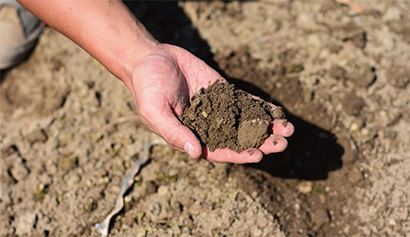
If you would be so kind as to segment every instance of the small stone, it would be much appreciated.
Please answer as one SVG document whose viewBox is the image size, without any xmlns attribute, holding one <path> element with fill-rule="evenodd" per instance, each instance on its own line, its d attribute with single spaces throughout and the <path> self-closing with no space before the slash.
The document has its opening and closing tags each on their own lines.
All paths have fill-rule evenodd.
<svg viewBox="0 0 410 237">
<path fill-rule="evenodd" d="M 59 142 L 64 144 L 65 143 L 69 143 L 73 141 L 73 135 L 64 133 L 62 133 L 58 136 L 58 140 Z"/>
<path fill-rule="evenodd" d="M 100 177 L 98 180 L 99 183 L 102 184 L 108 184 L 110 181 L 109 177 L 105 176 L 104 177 Z"/>
<path fill-rule="evenodd" d="M 16 223 L 15 224 L 16 228 L 16 232 L 15 233 L 20 236 L 25 235 L 30 235 L 31 232 L 36 222 L 37 216 L 35 213 L 25 213 L 22 215 L 17 217 Z"/>
<path fill-rule="evenodd" d="M 88 213 L 91 212 L 96 209 L 97 205 L 96 201 L 93 198 L 89 197 L 86 202 L 82 204 L 82 210 L 84 213 Z"/>
<path fill-rule="evenodd" d="M 91 133 L 90 135 L 90 139 L 92 142 L 96 142 L 100 140 L 103 136 L 102 134 L 98 133 Z"/>
<path fill-rule="evenodd" d="M 58 167 L 64 171 L 66 172 L 73 169 L 78 166 L 78 161 L 79 163 L 78 157 L 68 157 L 66 158 L 59 158 L 58 163 Z"/>
<path fill-rule="evenodd" d="M 300 210 L 300 204 L 296 203 L 294 206 L 295 210 L 298 211 Z"/>
<path fill-rule="evenodd" d="M 310 193 L 312 190 L 312 182 L 308 181 L 304 182 L 301 182 L 298 186 L 299 193 L 300 192 L 304 194 Z"/>
<path fill-rule="evenodd" d="M 136 235 L 138 237 L 143 237 L 147 236 L 147 231 L 143 228 L 142 227 L 138 229 Z"/>
<path fill-rule="evenodd" d="M 167 194 L 169 192 L 169 188 L 166 186 L 160 186 L 157 191 L 158 195 L 162 196 Z"/>
<path fill-rule="evenodd" d="M 349 127 L 349 129 L 351 132 L 355 132 L 359 131 L 365 126 L 365 122 L 364 122 L 363 118 L 357 117 L 357 118 L 353 120 Z"/>
<path fill-rule="evenodd" d="M 86 180 L 85 183 L 86 186 L 90 188 L 92 185 L 92 181 L 90 180 Z"/>
<path fill-rule="evenodd" d="M 189 214 L 194 216 L 199 214 L 201 212 L 201 208 L 199 203 L 196 202 L 194 203 L 190 206 L 188 210 Z"/>
<path fill-rule="evenodd" d="M 71 189 L 74 189 L 80 181 L 81 179 L 79 175 L 75 174 L 72 175 L 68 178 L 66 182 L 67 186 Z"/>
<path fill-rule="evenodd" d="M 125 197 L 124 198 L 124 202 L 128 204 L 129 203 L 131 202 L 133 198 L 131 197 L 133 196 L 127 196 Z"/>
<path fill-rule="evenodd" d="M 338 65 L 333 65 L 330 70 L 330 72 L 329 72 L 331 77 L 339 80 L 344 80 L 346 77 L 346 70 L 340 66 Z"/>
<path fill-rule="evenodd" d="M 366 88 L 373 84 L 376 79 L 376 73 L 375 69 L 371 66 L 364 63 L 352 62 L 349 66 L 351 67 L 349 71 L 346 75 L 346 79 L 358 86 Z"/>
<path fill-rule="evenodd" d="M 35 129 L 35 130 L 26 135 L 26 139 L 28 140 L 30 144 L 33 144 L 39 142 L 43 143 L 47 141 L 48 137 L 47 133 L 42 129 Z"/>
<path fill-rule="evenodd" d="M 359 48 L 364 48 L 366 46 L 367 40 L 367 34 L 364 30 L 363 32 L 358 32 L 358 33 L 353 35 L 350 39 L 355 46 Z"/>
<path fill-rule="evenodd" d="M 410 66 L 406 65 L 396 64 L 394 64 L 389 68 L 388 73 L 389 76 L 388 80 L 389 84 L 397 88 L 404 88 L 409 84 L 410 80 Z"/>
<path fill-rule="evenodd" d="M 347 93 L 349 94 L 345 94 L 341 101 L 343 108 L 347 114 L 355 116 L 357 116 L 361 113 L 362 109 L 365 105 L 365 101 L 354 93 Z"/>
<path fill-rule="evenodd" d="M 389 7 L 383 17 L 383 21 L 387 22 L 398 21 L 401 19 L 402 15 L 399 8 L 395 7 Z"/>
<path fill-rule="evenodd" d="M 262 236 L 263 232 L 263 231 L 257 228 L 253 230 L 253 236 Z"/>
<path fill-rule="evenodd" d="M 156 183 L 154 181 L 150 181 L 146 183 L 146 191 L 148 194 L 152 194 L 157 192 L 158 187 Z"/>
<path fill-rule="evenodd" d="M 24 164 L 22 159 L 18 157 L 16 157 L 15 161 L 12 166 L 10 172 L 13 178 L 17 180 L 17 181 L 21 181 L 25 179 L 26 179 L 29 174 L 30 173 L 28 168 Z"/>
<path fill-rule="evenodd" d="M 350 232 L 350 225 L 346 225 L 343 230 L 344 233 L 347 234 Z"/>
<path fill-rule="evenodd" d="M 395 220 L 391 219 L 388 221 L 388 224 L 391 226 L 395 226 L 397 224 Z"/>
<path fill-rule="evenodd" d="M 314 210 L 312 214 L 311 212 L 311 220 L 314 226 L 314 229 L 317 230 L 324 224 L 328 222 L 329 221 L 329 217 L 327 211 L 324 209 L 316 209 L 318 210 Z"/>
<path fill-rule="evenodd" d="M 358 182 L 362 179 L 363 176 L 359 169 L 355 168 L 353 168 L 349 173 L 348 180 L 353 183 L 357 183 Z"/>
<path fill-rule="evenodd" d="M 350 126 L 350 131 L 354 132 L 355 131 L 359 130 L 359 125 L 357 123 L 353 122 Z"/>
<path fill-rule="evenodd" d="M 46 193 L 45 186 L 43 183 L 40 183 L 37 188 L 34 194 L 34 199 L 38 201 L 43 201 L 45 197 Z"/>
</svg>

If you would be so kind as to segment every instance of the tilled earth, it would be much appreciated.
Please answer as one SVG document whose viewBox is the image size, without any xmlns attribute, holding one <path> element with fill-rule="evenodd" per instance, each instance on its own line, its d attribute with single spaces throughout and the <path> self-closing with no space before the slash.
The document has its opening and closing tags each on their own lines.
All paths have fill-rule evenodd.
<svg viewBox="0 0 410 237">
<path fill-rule="evenodd" d="M 408 1 L 373 1 L 355 0 L 364 10 L 360 13 L 335 1 L 304 1 L 267 0 L 263 1 L 191 2 L 131 2 L 126 4 L 160 41 L 180 45 L 203 59 L 238 87 L 284 107 L 288 120 L 295 125 L 296 131 L 284 153 L 267 156 L 259 165 L 213 164 L 203 160 L 195 160 L 164 145 L 156 145 L 152 151 L 151 160 L 136 178 L 135 186 L 127 195 L 125 208 L 115 219 L 111 233 L 118 235 L 185 236 L 231 235 L 256 236 L 349 236 L 390 235 L 403 236 L 410 232 L 410 140 L 409 136 L 410 72 L 410 6 Z M 0 99 L 0 235 L 99 235 L 93 228 L 111 211 L 123 177 L 142 152 L 143 143 L 155 137 L 139 122 L 129 91 L 98 63 L 68 39 L 51 29 L 46 29 L 30 58 L 10 71 L 1 71 Z"/>
</svg>

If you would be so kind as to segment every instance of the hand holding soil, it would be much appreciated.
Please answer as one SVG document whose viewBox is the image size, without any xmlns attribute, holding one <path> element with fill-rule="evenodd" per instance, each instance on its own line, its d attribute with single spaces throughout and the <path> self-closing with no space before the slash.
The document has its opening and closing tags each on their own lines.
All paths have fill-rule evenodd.
<svg viewBox="0 0 410 237">
<path fill-rule="evenodd" d="M 138 112 L 143 123 L 151 130 L 166 140 L 169 145 L 178 150 L 187 152 L 191 156 L 195 158 L 202 157 L 214 162 L 223 162 L 242 163 L 259 162 L 264 154 L 280 152 L 286 149 L 287 145 L 286 137 L 290 136 L 294 129 L 292 125 L 281 119 L 283 115 L 280 109 L 274 107 L 266 102 L 254 99 L 243 91 L 234 90 L 233 86 L 224 83 L 220 85 L 226 85 L 227 90 L 223 91 L 216 85 L 220 83 L 215 83 L 221 76 L 202 61 L 182 48 L 169 45 L 163 45 L 164 52 L 147 57 L 133 70 L 133 94 Z M 224 105 L 230 108 L 227 116 L 242 117 L 241 122 L 234 120 L 228 121 L 226 116 L 215 118 L 216 123 L 207 128 L 224 131 L 223 137 L 228 143 L 224 145 L 220 143 L 214 143 L 216 138 L 221 136 L 217 133 L 204 140 L 204 131 L 195 131 L 203 143 L 201 143 L 192 131 L 178 120 L 177 116 L 182 115 L 184 111 L 189 105 L 189 97 L 201 98 L 205 95 L 195 94 L 208 87 L 213 91 L 212 98 L 219 100 L 224 97 L 224 93 L 228 93 Z M 189 114 L 183 122 L 189 126 L 189 117 L 193 122 L 192 116 L 199 118 L 204 118 L 203 122 L 215 115 L 205 109 L 198 114 Z M 235 96 L 241 96 L 240 102 L 234 105 L 230 103 L 236 100 Z M 200 107 L 193 105 L 187 111 Z M 259 130 L 253 138 L 250 133 Z M 246 107 L 237 107 L 240 103 Z M 199 103 L 194 99 L 191 103 Z M 208 147 L 202 145 L 207 143 Z M 226 82 L 224 79 L 219 82 Z"/>
<path fill-rule="evenodd" d="M 29 1 L 22 1 L 23 5 L 42 20 L 78 44 L 105 66 L 110 72 L 124 82 L 130 90 L 133 96 L 137 110 L 143 123 L 152 131 L 163 138 L 171 146 L 175 149 L 186 152 L 191 156 L 195 158 L 203 157 L 214 162 L 227 162 L 240 163 L 257 162 L 261 160 L 263 154 L 283 151 L 288 144 L 283 137 L 293 134 L 293 126 L 289 124 L 285 129 L 280 123 L 275 123 L 271 132 L 275 135 L 266 140 L 259 148 L 240 153 L 226 149 L 218 149 L 211 151 L 203 147 L 200 142 L 191 130 L 183 125 L 177 118 L 188 105 L 189 98 L 202 88 L 206 88 L 217 80 L 222 77 L 202 61 L 187 51 L 179 47 L 159 43 L 133 15 L 121 1 L 113 1 L 106 4 L 90 1 L 79 1 L 74 4 L 61 1 L 50 2 L 46 1 L 37 2 Z"/>
</svg>

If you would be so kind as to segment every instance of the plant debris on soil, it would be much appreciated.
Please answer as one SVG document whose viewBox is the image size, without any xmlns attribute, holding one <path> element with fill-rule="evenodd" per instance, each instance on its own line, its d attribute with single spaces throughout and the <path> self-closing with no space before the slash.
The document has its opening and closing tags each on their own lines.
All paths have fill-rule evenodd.
<svg viewBox="0 0 410 237">
<path fill-rule="evenodd" d="M 228 148 L 233 151 L 240 152 L 250 148 L 256 148 L 260 146 L 269 135 L 269 126 L 271 121 L 275 119 L 280 119 L 285 116 L 281 107 L 272 108 L 270 104 L 264 101 L 256 99 L 242 90 L 235 88 L 234 84 L 222 83 L 218 80 L 205 89 L 203 88 L 192 97 L 190 105 L 179 118 L 185 126 L 189 127 L 198 137 L 202 143 L 207 145 L 211 151 L 218 149 Z"/>
</svg>

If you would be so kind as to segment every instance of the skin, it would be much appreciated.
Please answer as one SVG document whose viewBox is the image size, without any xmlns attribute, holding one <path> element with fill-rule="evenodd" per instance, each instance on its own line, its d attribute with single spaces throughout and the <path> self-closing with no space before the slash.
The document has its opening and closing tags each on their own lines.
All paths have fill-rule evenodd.
<svg viewBox="0 0 410 237">
<path fill-rule="evenodd" d="M 105 66 L 111 73 L 124 82 L 132 94 L 141 121 L 152 131 L 163 138 L 174 149 L 186 152 L 193 158 L 201 157 L 213 162 L 248 163 L 259 162 L 265 154 L 285 151 L 288 141 L 284 138 L 293 135 L 294 128 L 291 123 L 283 123 L 283 120 L 276 120 L 272 122 L 272 135 L 257 149 L 251 149 L 238 153 L 225 149 L 218 149 L 213 152 L 209 151 L 206 146 L 202 146 L 194 134 L 186 127 L 181 124 L 176 116 L 180 115 L 188 105 L 189 98 L 202 87 L 206 87 L 218 79 L 225 80 L 218 73 L 201 60 L 182 48 L 175 46 L 158 42 L 134 16 L 120 0 L 66 0 L 62 1 L 48 0 L 19 0 L 20 4 L 49 25 L 75 42 Z"/>
</svg>

